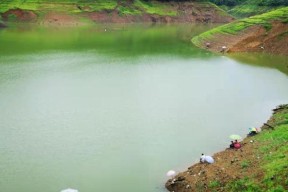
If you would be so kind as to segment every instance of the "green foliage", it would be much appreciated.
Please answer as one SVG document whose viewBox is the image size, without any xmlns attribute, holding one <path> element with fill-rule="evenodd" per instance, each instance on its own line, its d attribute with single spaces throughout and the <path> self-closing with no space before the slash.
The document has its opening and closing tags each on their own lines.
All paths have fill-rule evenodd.
<svg viewBox="0 0 288 192">
<path fill-rule="evenodd" d="M 250 162 L 245 160 L 245 162 L 244 160 L 241 164 L 241 168 L 243 169 L 249 167 L 250 163 Z"/>
<path fill-rule="evenodd" d="M 77 13 L 86 12 L 114 10 L 114 9 L 118 10 L 119 14 L 124 15 L 134 15 L 144 13 L 162 15 L 176 16 L 178 12 L 174 10 L 172 6 L 155 1 L 152 2 L 143 0 L 133 0 L 127 1 L 107 0 L 109 1 L 101 0 L 64 0 L 58 1 L 54 0 L 48 1 L 50 0 L 24 0 L 26 1 L 20 0 L 7 0 L 2 2 L 1 1 L 0 12 L 5 12 L 11 9 L 19 8 L 26 10 L 33 10 L 37 12 L 53 11 L 73 13 Z"/>
<path fill-rule="evenodd" d="M 215 180 L 216 181 L 211 181 L 208 186 L 210 188 L 215 188 L 220 186 L 222 184 L 220 182 Z"/>
<path fill-rule="evenodd" d="M 281 2 L 282 0 L 273 0 L 273 4 L 271 0 L 245 0 L 233 7 L 230 6 L 230 10 L 227 12 L 234 16 L 242 18 L 245 17 L 261 14 L 266 12 L 274 10 L 282 7 L 287 6 L 288 1 L 286 2 Z M 276 2 L 278 2 L 279 3 L 274 3 Z"/>
<path fill-rule="evenodd" d="M 117 9 L 121 15 L 134 15 L 141 14 L 141 11 L 140 11 L 136 9 L 132 9 L 128 7 L 125 6 L 121 6 L 117 8 Z"/>
<path fill-rule="evenodd" d="M 264 190 L 260 188 L 260 187 L 251 180 L 252 179 L 247 177 L 243 179 L 239 179 L 231 182 L 225 187 L 227 191 L 234 191 L 251 192 L 260 192 Z"/>
<path fill-rule="evenodd" d="M 158 2 L 152 2 L 154 3 L 147 1 L 135 0 L 135 1 L 134 5 L 138 8 L 141 9 L 150 14 L 164 15 L 175 16 L 177 15 L 177 12 L 173 10 L 172 11 L 172 7 L 170 7 L 164 4 L 162 4 Z"/>
</svg>

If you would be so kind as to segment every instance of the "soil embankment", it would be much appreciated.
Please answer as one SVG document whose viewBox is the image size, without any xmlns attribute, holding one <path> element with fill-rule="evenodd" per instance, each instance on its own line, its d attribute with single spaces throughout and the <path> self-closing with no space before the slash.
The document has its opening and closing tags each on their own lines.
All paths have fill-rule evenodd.
<svg viewBox="0 0 288 192">
<path fill-rule="evenodd" d="M 93 9 L 98 5 L 83 5 L 59 3 L 48 3 L 41 5 L 41 3 L 37 4 L 38 9 L 34 10 L 26 10 L 19 8 L 8 10 L 1 14 L 4 21 L 35 22 L 46 25 L 80 25 L 83 23 L 92 21 L 98 23 L 129 23 L 142 22 L 163 23 L 190 22 L 213 23 L 228 23 L 235 19 L 226 13 L 218 7 L 210 3 L 188 2 L 162 2 L 164 3 L 155 2 L 148 6 L 148 4 L 137 4 L 132 1 L 117 1 L 115 7 L 108 9 L 103 8 L 98 10 Z"/>
<path fill-rule="evenodd" d="M 236 35 L 223 34 L 219 34 L 215 36 L 212 41 L 209 41 L 210 45 L 205 48 L 215 52 L 221 52 L 223 46 L 227 47 L 224 51 L 229 53 L 238 52 L 263 52 L 281 55 L 288 55 L 288 24 L 274 21 L 276 22 L 272 22 L 272 27 L 268 32 L 264 27 L 259 25 L 257 26 L 253 26 L 248 28 Z"/>
<path fill-rule="evenodd" d="M 217 7 L 210 4 L 205 4 L 194 2 L 171 2 L 165 3 L 168 8 L 170 12 L 175 12 L 175 15 L 163 15 L 147 13 L 144 9 L 140 10 L 141 14 L 132 15 L 130 14 L 122 15 L 116 7 L 114 10 L 95 12 L 87 13 L 86 16 L 96 22 L 107 23 L 122 23 L 145 22 L 151 22 L 156 23 L 154 22 L 165 23 L 173 23 L 180 22 L 184 23 L 189 22 L 196 23 L 194 22 L 209 23 L 226 23 L 230 22 L 234 20 L 234 18 L 224 12 Z M 131 6 L 130 4 L 125 6 Z"/>
<path fill-rule="evenodd" d="M 188 168 L 188 170 L 181 173 L 171 179 L 166 183 L 166 187 L 169 191 L 180 192 L 205 191 L 209 192 L 212 191 L 265 191 L 274 189 L 279 189 L 279 191 L 284 191 L 288 190 L 287 181 L 288 166 L 287 165 L 287 153 L 288 131 L 287 133 L 288 123 L 288 105 L 282 105 L 275 109 L 272 117 L 261 127 L 262 131 L 255 136 L 246 138 L 241 142 L 242 146 L 240 150 L 232 149 L 227 149 L 221 152 L 214 154 L 215 163 L 209 164 L 198 163 Z M 268 171 L 262 167 L 268 167 Z M 270 171 L 271 175 L 266 173 Z M 228 142 L 226 146 L 230 146 Z M 272 129 L 269 125 L 272 125 Z"/>
</svg>

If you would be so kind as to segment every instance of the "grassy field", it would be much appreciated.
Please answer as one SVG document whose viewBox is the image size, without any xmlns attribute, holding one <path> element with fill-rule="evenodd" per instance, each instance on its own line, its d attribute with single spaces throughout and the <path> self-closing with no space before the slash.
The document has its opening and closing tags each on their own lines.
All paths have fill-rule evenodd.
<svg viewBox="0 0 288 192">
<path fill-rule="evenodd" d="M 263 4 L 263 0 L 243 0 L 242 3 L 235 6 L 228 6 L 222 5 L 221 8 L 225 10 L 230 14 L 237 18 L 242 18 L 249 17 L 255 15 L 263 14 L 263 13 L 278 9 L 284 7 L 284 6 L 277 5 L 279 6 L 275 6 L 270 5 L 270 6 Z"/>
<path fill-rule="evenodd" d="M 275 20 L 280 21 L 286 23 L 288 22 L 288 7 L 284 7 L 276 10 L 259 15 L 239 20 L 236 21 L 225 25 L 220 26 L 208 31 L 201 34 L 200 35 L 193 38 L 192 41 L 195 45 L 200 46 L 202 45 L 204 41 L 210 40 L 218 34 L 232 34 L 234 35 L 247 28 L 254 25 L 261 25 L 267 29 L 268 31 L 271 27 L 271 21 Z"/>
<path fill-rule="evenodd" d="M 226 186 L 227 191 L 247 191 L 259 192 L 263 191 L 272 192 L 283 192 L 288 190 L 288 130 L 288 105 L 283 105 L 281 110 L 277 111 L 273 116 L 273 120 L 269 123 L 274 126 L 274 130 L 267 130 L 263 131 L 254 138 L 260 143 L 262 143 L 261 147 L 255 152 L 255 156 L 260 156 L 262 160 L 260 168 L 264 171 L 264 180 L 259 181 L 259 178 L 252 175 L 248 179 L 248 177 L 230 183 Z M 247 161 L 247 167 L 250 165 Z M 245 166 L 244 162 L 242 166 Z"/>
</svg>

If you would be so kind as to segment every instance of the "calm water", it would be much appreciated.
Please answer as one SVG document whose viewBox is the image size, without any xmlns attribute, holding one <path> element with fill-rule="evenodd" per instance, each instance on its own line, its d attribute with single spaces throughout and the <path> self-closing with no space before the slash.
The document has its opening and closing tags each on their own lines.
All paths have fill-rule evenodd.
<svg viewBox="0 0 288 192">
<path fill-rule="evenodd" d="M 210 26 L 134 26 L 109 25 L 90 28 L 66 29 L 52 28 L 14 27 L 0 31 L 0 190 L 4 192 L 57 192 L 66 188 L 74 188 L 82 192 L 165 192 L 164 184 L 167 179 L 166 172 L 171 169 L 182 171 L 198 160 L 201 153 L 211 154 L 226 147 L 229 143 L 229 134 L 239 134 L 244 136 L 250 126 L 260 126 L 270 116 L 272 108 L 279 104 L 288 102 L 288 86 L 287 57 L 274 57 L 267 55 L 234 55 L 229 58 L 225 56 L 212 54 L 194 47 L 190 44 L 189 39 Z"/>
</svg>

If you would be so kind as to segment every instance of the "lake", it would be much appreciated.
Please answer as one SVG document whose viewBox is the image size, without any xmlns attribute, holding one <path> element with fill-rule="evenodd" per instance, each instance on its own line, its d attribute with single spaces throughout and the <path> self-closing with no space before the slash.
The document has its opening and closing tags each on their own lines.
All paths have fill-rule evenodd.
<svg viewBox="0 0 288 192">
<path fill-rule="evenodd" d="M 0 190 L 7 192 L 58 192 L 67 188 L 77 189 L 81 192 L 165 192 L 166 174 L 168 170 L 184 171 L 189 166 L 198 161 L 201 153 L 212 154 L 227 147 L 230 143 L 229 135 L 234 134 L 245 136 L 250 126 L 261 126 L 269 117 L 273 108 L 280 104 L 288 103 L 288 80 L 287 57 L 273 56 L 262 54 L 236 54 L 228 56 L 210 53 L 195 47 L 189 42 L 193 36 L 212 27 L 208 25 L 107 25 L 89 27 L 67 28 L 49 28 L 26 25 L 12 27 L 0 30 Z"/>
</svg>

